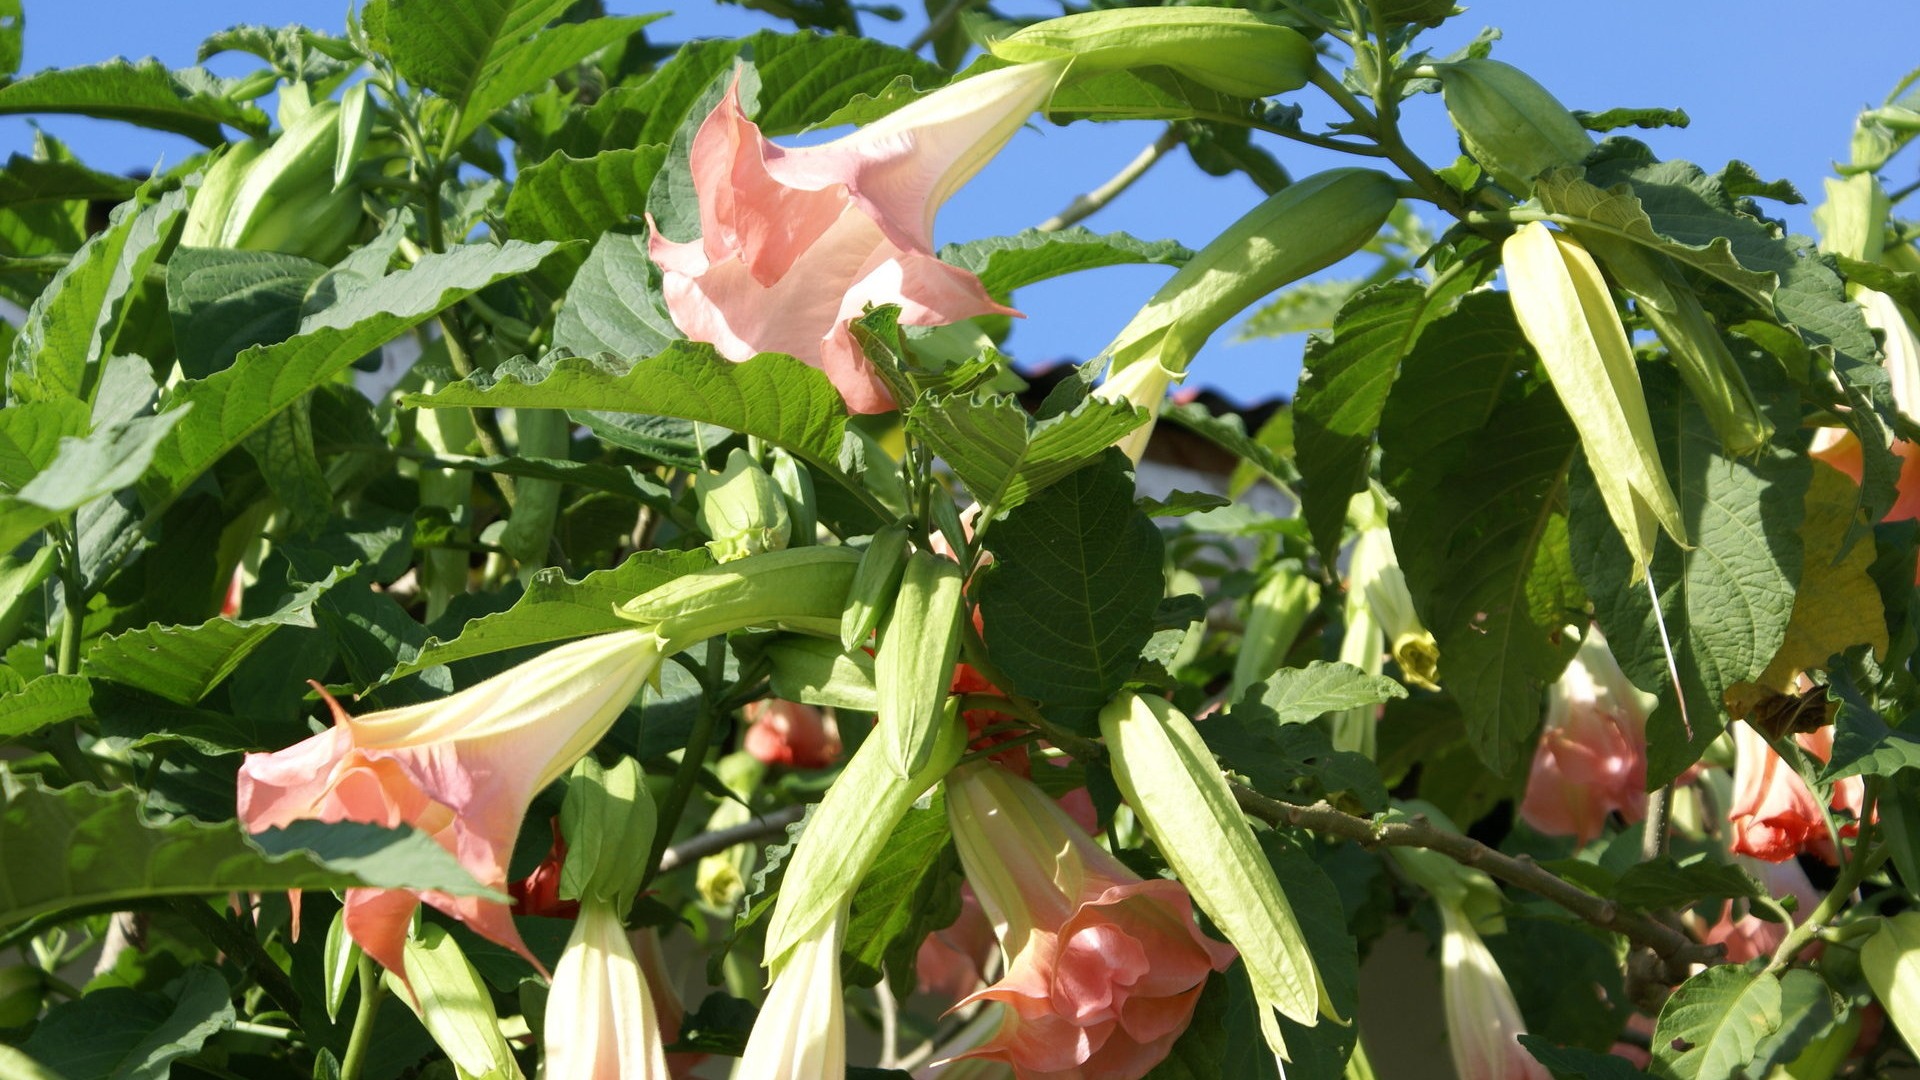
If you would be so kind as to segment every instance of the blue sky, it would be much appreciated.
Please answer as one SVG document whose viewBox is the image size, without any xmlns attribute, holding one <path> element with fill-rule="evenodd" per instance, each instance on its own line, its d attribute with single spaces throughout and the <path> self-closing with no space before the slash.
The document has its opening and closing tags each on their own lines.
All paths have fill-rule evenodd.
<svg viewBox="0 0 1920 1080">
<path fill-rule="evenodd" d="M 1570 107 L 1596 111 L 1616 106 L 1682 107 L 1693 119 L 1689 129 L 1639 133 L 1662 157 L 1690 159 L 1712 169 L 1737 156 L 1766 176 L 1790 179 L 1816 204 L 1832 161 L 1845 157 L 1852 118 L 1920 64 L 1920 5 L 1908 0 L 1860 0 L 1814 15 L 1812 6 L 1707 0 L 1631 0 L 1579 5 L 1547 0 L 1485 0 L 1429 36 L 1437 54 L 1456 48 L 1485 25 L 1505 31 L 1493 54 L 1532 73 Z M 176 67 L 191 64 L 198 41 L 214 31 L 243 22 L 296 23 L 337 31 L 343 22 L 342 0 L 195 0 L 191 3 L 109 0 L 26 0 L 25 71 L 150 54 Z M 942 242 L 1008 233 L 1039 223 L 1120 168 L 1159 133 L 1157 124 L 1123 123 L 1033 126 L 943 210 L 937 231 Z M 1166 269 L 1121 267 L 1096 271 L 1031 288 L 1016 298 L 1027 315 L 1007 345 L 1023 364 L 1096 352 L 1165 278 Z M 1247 180 L 1206 177 L 1176 151 L 1087 226 L 1200 245 L 1259 200 Z M 1248 402 L 1293 393 L 1302 345 L 1298 339 L 1232 343 L 1230 327 L 1197 358 L 1190 380 Z M 185 141 L 124 125 L 50 116 L 42 122 L 94 167 L 119 171 L 176 159 L 192 150 Z M 703 2 L 682 4 L 648 32 L 660 41 L 748 32 L 779 23 L 745 9 Z M 1404 125 L 1412 147 L 1434 165 L 1449 163 L 1458 152 L 1436 96 L 1409 102 Z M 1347 161 L 1312 148 L 1270 139 L 1267 144 L 1297 177 Z M 20 118 L 0 118 L 0 149 L 26 151 L 32 132 Z M 1332 108 L 1309 89 L 1299 96 L 1309 123 L 1332 118 Z M 1894 183 L 1920 176 L 1920 154 L 1894 160 Z M 212 65 L 224 75 L 251 69 L 252 59 L 233 55 Z M 1778 210 L 1796 230 L 1811 231 L 1806 206 Z M 661 4 L 609 0 L 614 13 L 660 10 Z M 1001 9 L 1039 14 L 1051 9 L 1036 0 L 1016 0 Z M 870 19 L 872 31 L 898 42 L 905 34 Z"/>
</svg>

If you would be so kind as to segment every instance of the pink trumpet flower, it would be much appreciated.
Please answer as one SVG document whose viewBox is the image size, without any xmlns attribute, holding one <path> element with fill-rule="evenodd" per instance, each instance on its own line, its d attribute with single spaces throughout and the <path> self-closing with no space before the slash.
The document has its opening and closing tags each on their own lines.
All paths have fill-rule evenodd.
<svg viewBox="0 0 1920 1080">
<path fill-rule="evenodd" d="M 1004 1061 L 1020 1080 L 1137 1080 L 1159 1063 L 1188 1024 L 1209 972 L 1226 970 L 1237 954 L 1231 946 L 1205 937 L 1197 927 L 1186 887 L 1167 879 L 1142 880 L 1108 853 L 1033 783 L 989 763 L 957 768 L 947 779 L 949 816 L 963 868 L 1008 958 L 1004 978 L 964 999 L 1000 1006 L 1001 1023 L 982 1043 L 959 1056 Z"/>
<path fill-rule="evenodd" d="M 1541 833 L 1575 837 L 1582 846 L 1599 835 L 1609 814 L 1617 811 L 1627 823 L 1644 818 L 1646 763 L 1645 726 L 1650 700 L 1625 678 L 1596 626 L 1590 630 L 1562 676 L 1548 691 L 1548 712 L 1520 808 L 1521 819 Z"/>
<path fill-rule="evenodd" d="M 699 202 L 701 238 L 682 243 L 653 232 L 648 251 L 663 272 L 663 290 L 671 319 L 689 338 L 710 343 L 729 359 L 743 362 L 762 352 L 786 353 L 824 371 L 853 413 L 885 412 L 895 404 L 845 325 L 871 305 L 899 304 L 903 325 L 932 327 L 986 314 L 1019 314 L 991 299 L 975 275 L 941 262 L 932 252 L 932 226 L 937 209 L 1008 142 L 1050 91 L 1063 67 L 1053 62 L 1009 66 L 950 85 L 838 140 L 814 147 L 786 148 L 770 143 L 740 109 L 738 78 L 694 136 L 690 165 Z"/>
<path fill-rule="evenodd" d="M 657 668 L 661 642 L 649 629 L 610 633 L 567 644 L 444 699 L 352 718 L 328 697 L 335 723 L 329 730 L 274 753 L 247 755 L 239 771 L 237 798 L 239 820 L 253 833 L 301 820 L 348 821 L 419 828 L 454 855 L 479 883 L 505 894 L 509 861 L 525 810 L 538 792 L 563 774 L 601 738 Z M 454 896 L 433 890 L 356 888 L 345 893 L 345 928 L 368 954 L 404 979 L 402 952 L 413 913 L 422 901 L 466 923 L 478 933 L 534 962 L 511 919 L 511 904 L 474 896 Z"/>
<path fill-rule="evenodd" d="M 769 697 L 746 705 L 741 713 L 750 724 L 742 740 L 743 748 L 759 762 L 803 769 L 827 768 L 839 760 L 844 747 L 835 719 L 815 706 Z"/>
<path fill-rule="evenodd" d="M 1440 903 L 1443 929 L 1442 944 L 1443 1005 L 1451 1054 L 1458 1080 L 1550 1080 L 1550 1073 L 1517 1040 L 1526 1029 L 1511 988 L 1468 915 L 1458 906 Z"/>
<path fill-rule="evenodd" d="M 1833 864 L 1837 860 L 1825 810 L 1807 784 L 1751 724 L 1739 723 L 1733 726 L 1736 753 L 1733 801 L 1729 811 L 1732 841 L 1730 847 L 1734 853 L 1770 862 L 1782 862 L 1804 851 Z M 1858 776 L 1836 782 L 1829 805 L 1859 815 L 1864 797 L 1864 782 Z M 1832 754 L 1832 727 L 1796 736 L 1796 741 L 1818 760 L 1826 761 Z M 1851 824 L 1841 831 L 1848 833 L 1857 826 Z"/>
</svg>

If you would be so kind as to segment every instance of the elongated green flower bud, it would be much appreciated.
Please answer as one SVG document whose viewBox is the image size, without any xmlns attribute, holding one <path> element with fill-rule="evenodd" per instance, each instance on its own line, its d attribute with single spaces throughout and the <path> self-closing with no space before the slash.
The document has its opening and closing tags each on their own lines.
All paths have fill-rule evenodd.
<svg viewBox="0 0 1920 1080">
<path fill-rule="evenodd" d="M 890 523 L 876 531 L 863 554 L 848 599 L 841 624 L 841 644 L 848 651 L 865 643 L 892 605 L 907 563 L 910 535 L 905 523 Z"/>
<path fill-rule="evenodd" d="M 1098 357 L 1112 360 L 1107 381 L 1095 395 L 1132 401 L 1157 413 L 1166 387 L 1183 375 L 1191 359 L 1214 332 L 1254 302 L 1288 284 L 1350 256 L 1376 234 L 1396 204 L 1399 190 L 1391 178 L 1376 171 L 1344 168 L 1326 171 L 1300 180 L 1263 201 L 1197 253 L 1150 300 Z M 1137 461 L 1151 431 L 1151 423 L 1130 434 L 1122 446 Z M 1149 362 L 1160 369 L 1129 370 Z"/>
<path fill-rule="evenodd" d="M 560 819 L 568 850 L 560 881 L 560 898 L 607 904 L 624 917 L 645 876 L 656 830 L 656 810 L 637 762 L 624 756 L 611 768 L 604 768 L 591 754 L 577 762 L 569 779 Z"/>
<path fill-rule="evenodd" d="M 1228 701 L 1238 701 L 1250 686 L 1268 678 L 1281 666 L 1303 627 L 1320 600 L 1320 587 L 1293 564 L 1284 564 L 1275 567 L 1248 600 L 1242 641 L 1231 679 Z"/>
<path fill-rule="evenodd" d="M 1657 531 L 1663 529 L 1683 547 L 1687 542 L 1684 523 L 1658 454 L 1638 372 L 1626 334 L 1597 265 L 1578 242 L 1537 222 L 1524 226 L 1504 243 L 1503 256 L 1516 315 L 1529 342 L 1533 345 L 1576 428 L 1606 506 L 1633 559 L 1635 584 L 1646 575 Z"/>
<path fill-rule="evenodd" d="M 873 739 L 888 744 L 894 774 L 904 778 L 922 767 L 932 752 L 935 726 L 947 695 L 960 642 L 964 575 L 956 562 L 931 552 L 921 550 L 908 556 L 895 600 L 882 624 L 875 662 L 875 684 L 879 709 Z"/>
<path fill-rule="evenodd" d="M 1065 59 L 1071 62 L 1065 79 L 1148 66 L 1165 66 L 1192 80 L 1229 95 L 1260 98 L 1300 88 L 1309 81 L 1316 62 L 1312 44 L 1296 30 L 1253 12 L 1221 7 L 1152 7 L 1096 10 L 1045 20 L 988 43 L 986 48 L 997 57 L 1018 63 Z"/>
<path fill-rule="evenodd" d="M 216 247 L 221 245 L 227 219 L 253 162 L 264 152 L 264 144 L 258 139 L 230 145 L 206 172 L 189 208 L 180 242 L 183 247 Z"/>
<path fill-rule="evenodd" d="M 717 561 L 724 563 L 765 552 L 785 550 L 791 535 L 791 521 L 785 499 L 776 483 L 745 449 L 734 449 L 721 473 L 696 476 L 694 484 L 698 504 L 697 521 L 711 538 L 706 545 Z"/>
<path fill-rule="evenodd" d="M 325 100 L 312 106 L 246 167 L 244 178 L 225 214 L 218 245 L 235 249 L 281 251 L 331 263 L 345 249 L 362 215 L 357 185 L 335 186 L 335 172 L 339 146 L 340 106 Z"/>
<path fill-rule="evenodd" d="M 1747 454 L 1765 446 L 1773 431 L 1739 366 L 1715 325 L 1670 259 L 1631 242 L 1597 230 L 1574 228 L 1574 233 L 1631 297 L 1667 349 L 1687 388 L 1701 406 L 1728 453 Z"/>
<path fill-rule="evenodd" d="M 1500 61 L 1482 58 L 1436 65 L 1446 106 L 1469 154 L 1503 187 L 1521 197 L 1530 193 L 1536 177 L 1555 167 L 1579 164 L 1593 148 L 1593 140 L 1582 124 L 1551 93 L 1524 72 Z"/>
</svg>

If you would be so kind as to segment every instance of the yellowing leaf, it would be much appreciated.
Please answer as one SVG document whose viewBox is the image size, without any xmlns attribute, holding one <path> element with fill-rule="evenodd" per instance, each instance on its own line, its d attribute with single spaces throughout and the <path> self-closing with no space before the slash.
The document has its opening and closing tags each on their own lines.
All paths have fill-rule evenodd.
<svg viewBox="0 0 1920 1080">
<path fill-rule="evenodd" d="M 1881 597 L 1868 572 L 1876 555 L 1870 535 L 1859 538 L 1836 563 L 1848 533 L 1858 515 L 1856 487 L 1836 468 L 1816 462 L 1805 498 L 1805 515 L 1800 530 L 1803 546 L 1802 576 L 1782 645 L 1756 682 L 1761 688 L 1785 693 L 1791 690 L 1799 674 L 1808 669 L 1824 668 L 1830 657 L 1854 645 L 1869 644 L 1882 657 L 1889 645 Z"/>
</svg>

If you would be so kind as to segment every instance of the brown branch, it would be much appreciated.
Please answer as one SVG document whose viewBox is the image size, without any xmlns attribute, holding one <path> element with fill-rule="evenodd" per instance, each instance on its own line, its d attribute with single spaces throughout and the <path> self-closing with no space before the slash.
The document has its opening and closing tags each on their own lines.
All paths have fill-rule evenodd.
<svg viewBox="0 0 1920 1080">
<path fill-rule="evenodd" d="M 1722 947 L 1698 944 L 1680 930 L 1633 912 L 1587 892 L 1544 869 L 1529 858 L 1508 856 L 1472 838 L 1436 827 L 1422 816 L 1395 822 L 1370 821 L 1338 810 L 1323 801 L 1306 807 L 1273 799 L 1236 783 L 1232 790 L 1244 811 L 1272 825 L 1290 825 L 1369 846 L 1407 846 L 1433 850 L 1509 884 L 1533 892 L 1601 928 L 1622 935 L 1670 963 L 1711 963 L 1721 958 Z"/>
<path fill-rule="evenodd" d="M 779 834 L 804 814 L 806 807 L 802 803 L 759 817 L 739 825 L 696 835 L 667 849 L 662 855 L 657 872 L 664 873 L 740 844 Z"/>
</svg>

